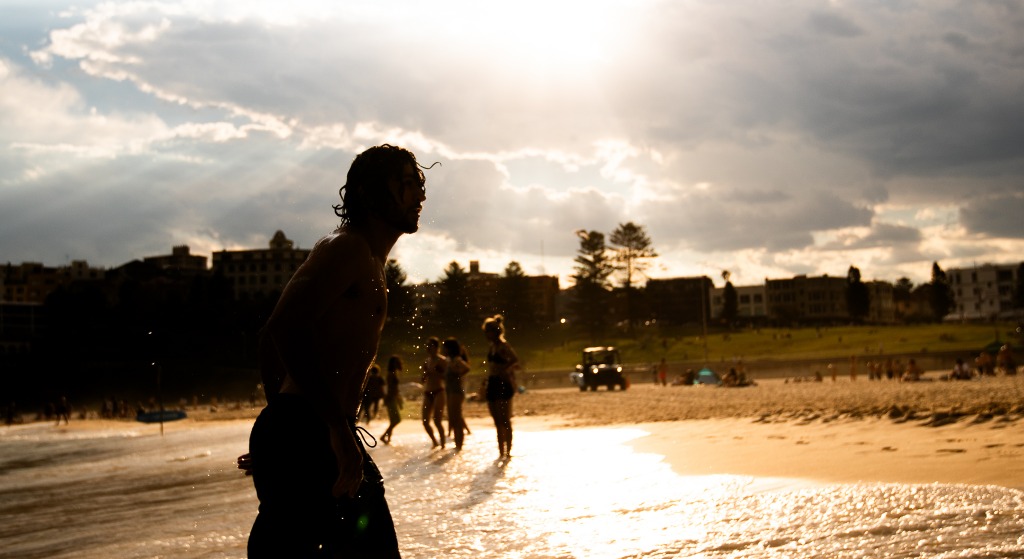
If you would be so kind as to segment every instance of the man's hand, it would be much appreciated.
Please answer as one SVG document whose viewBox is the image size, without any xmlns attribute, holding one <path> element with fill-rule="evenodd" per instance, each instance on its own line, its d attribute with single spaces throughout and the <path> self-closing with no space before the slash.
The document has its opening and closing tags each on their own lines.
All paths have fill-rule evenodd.
<svg viewBox="0 0 1024 559">
<path fill-rule="evenodd" d="M 363 458 L 355 440 L 355 435 L 346 427 L 330 427 L 331 445 L 336 457 L 339 474 L 332 490 L 333 496 L 337 498 L 344 496 L 355 497 L 363 479 L 362 474 Z"/>
<path fill-rule="evenodd" d="M 253 475 L 252 468 L 252 459 L 250 454 L 247 453 L 242 455 L 237 458 L 237 465 L 238 469 L 243 470 L 245 475 L 249 476 Z"/>
</svg>

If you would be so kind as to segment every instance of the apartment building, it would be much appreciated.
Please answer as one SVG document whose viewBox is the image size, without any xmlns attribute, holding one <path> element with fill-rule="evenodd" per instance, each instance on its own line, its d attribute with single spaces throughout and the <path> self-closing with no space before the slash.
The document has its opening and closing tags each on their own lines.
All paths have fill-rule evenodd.
<svg viewBox="0 0 1024 559">
<path fill-rule="evenodd" d="M 768 314 L 772 319 L 784 321 L 823 322 L 845 321 L 849 319 L 846 301 L 846 278 L 826 276 L 811 277 L 799 275 L 789 279 L 766 279 L 765 286 L 768 303 Z"/>
<path fill-rule="evenodd" d="M 946 271 L 947 279 L 954 296 L 955 304 L 953 311 L 944 319 L 948 320 L 973 320 L 1012 319 L 1015 315 L 1014 293 L 1019 279 L 1020 264 L 984 264 L 967 268 L 954 268 Z"/>
<path fill-rule="evenodd" d="M 2 301 L 10 303 L 44 303 L 46 299 L 53 291 L 74 281 L 95 280 L 103 280 L 105 269 L 90 267 L 85 260 L 76 260 L 65 266 L 51 267 L 35 262 L 25 262 L 18 265 L 7 264 L 0 275 Z"/>
<path fill-rule="evenodd" d="M 190 247 L 186 245 L 173 246 L 171 255 L 164 255 L 144 257 L 143 261 L 148 264 L 152 264 L 163 270 L 170 270 L 188 273 L 197 273 L 207 271 L 207 257 L 199 255 L 192 255 L 190 252 Z"/>
<path fill-rule="evenodd" d="M 297 269 L 309 255 L 310 250 L 295 247 L 293 241 L 289 240 L 282 231 L 277 230 L 271 239 L 267 249 L 234 250 L 224 250 L 216 252 L 212 255 L 212 269 L 215 274 L 220 274 L 232 284 L 235 300 L 250 300 L 268 297 L 277 297 Z"/>
<path fill-rule="evenodd" d="M 767 297 L 765 285 L 753 285 L 751 286 L 734 286 L 737 296 L 737 319 L 755 320 L 767 318 Z M 716 319 L 721 318 L 724 307 L 724 300 L 725 287 L 711 289 L 711 318 Z"/>
<path fill-rule="evenodd" d="M 706 276 L 698 277 L 685 277 L 661 279 L 652 279 L 647 282 L 645 289 L 646 297 L 651 313 L 656 320 L 671 324 L 702 324 L 704 318 L 710 316 L 712 281 Z"/>
</svg>

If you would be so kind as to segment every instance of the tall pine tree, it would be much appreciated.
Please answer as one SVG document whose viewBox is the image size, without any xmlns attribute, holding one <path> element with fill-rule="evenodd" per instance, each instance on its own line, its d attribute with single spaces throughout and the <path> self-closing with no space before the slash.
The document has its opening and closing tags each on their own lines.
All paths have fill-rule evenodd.
<svg viewBox="0 0 1024 559">
<path fill-rule="evenodd" d="M 615 270 L 615 266 L 608 256 L 604 235 L 596 231 L 580 230 L 576 233 L 580 240 L 580 246 L 576 255 L 573 278 L 575 285 L 572 307 L 579 327 L 588 334 L 593 342 L 597 342 L 606 330 L 609 319 L 609 278 Z"/>
<path fill-rule="evenodd" d="M 437 305 L 437 319 L 441 326 L 454 329 L 459 329 L 479 318 L 473 303 L 468 281 L 468 272 L 454 260 L 447 267 L 439 283 L 439 293 Z"/>
<path fill-rule="evenodd" d="M 730 327 L 736 322 L 738 314 L 738 295 L 736 290 L 730 280 L 731 274 L 728 270 L 722 271 L 722 276 L 726 283 L 723 292 L 723 299 L 722 318 L 726 325 Z"/>
<path fill-rule="evenodd" d="M 413 318 L 416 313 L 415 299 L 409 286 L 405 285 L 407 278 L 406 274 L 399 264 L 396 259 L 389 259 L 385 266 L 385 277 L 387 289 L 388 309 L 388 320 L 400 320 L 407 321 Z"/>
<path fill-rule="evenodd" d="M 503 275 L 499 280 L 498 287 L 500 304 L 502 308 L 502 313 L 508 322 L 524 326 L 535 324 L 536 310 L 529 300 L 528 285 L 528 279 L 520 264 L 512 260 L 506 267 Z"/>
<path fill-rule="evenodd" d="M 846 290 L 847 311 L 852 320 L 859 322 L 863 320 L 870 312 L 870 295 L 867 286 L 862 282 L 860 270 L 856 267 L 851 265 L 848 271 Z"/>
<path fill-rule="evenodd" d="M 635 286 L 639 276 L 650 266 L 648 260 L 657 256 L 650 238 L 643 227 L 631 222 L 627 222 L 618 226 L 612 233 L 609 239 L 612 246 L 612 258 L 616 268 L 620 275 L 621 283 L 626 295 L 626 309 L 629 331 L 633 335 L 635 326 L 638 321 L 637 313 L 638 309 L 637 292 Z"/>
<path fill-rule="evenodd" d="M 937 262 L 933 262 L 930 286 L 930 303 L 934 318 L 937 322 L 941 322 L 944 318 L 953 308 L 954 304 L 952 290 L 949 285 L 947 275 L 939 266 Z"/>
</svg>

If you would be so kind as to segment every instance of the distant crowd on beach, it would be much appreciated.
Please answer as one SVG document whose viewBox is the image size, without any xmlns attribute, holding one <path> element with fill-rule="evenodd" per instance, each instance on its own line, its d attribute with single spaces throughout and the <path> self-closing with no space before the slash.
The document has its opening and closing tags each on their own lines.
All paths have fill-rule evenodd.
<svg viewBox="0 0 1024 559">
<path fill-rule="evenodd" d="M 56 420 L 56 425 L 60 425 L 63 420 L 65 425 L 69 424 L 70 417 L 73 409 L 71 404 L 66 396 L 61 396 L 57 400 L 48 402 L 35 414 L 35 421 L 52 421 Z M 24 415 L 18 408 L 17 403 L 12 401 L 5 406 L 4 411 L 5 425 L 20 424 L 24 422 Z"/>
<path fill-rule="evenodd" d="M 1011 376 L 1018 374 L 1018 366 L 1010 344 L 1003 344 L 994 356 L 988 351 L 982 351 L 973 359 L 973 366 L 960 357 L 956 359 L 950 371 L 939 376 L 937 380 L 950 381 L 972 380 L 999 375 Z M 900 358 L 890 358 L 882 360 L 868 360 L 863 364 L 869 381 L 880 380 L 887 380 L 903 382 L 916 382 L 933 379 L 924 377 L 924 372 L 914 358 L 910 358 L 904 366 Z M 849 376 L 851 381 L 856 381 L 860 373 L 860 369 L 857 356 L 851 356 L 849 363 Z M 812 377 L 787 378 L 785 382 L 823 382 L 825 378 L 820 371 L 816 371 Z M 827 375 L 833 383 L 839 378 L 839 368 L 830 362 L 826 367 Z"/>
<path fill-rule="evenodd" d="M 71 417 L 79 420 L 96 419 L 123 420 L 136 420 L 139 415 L 163 409 L 187 411 L 202 410 L 212 413 L 236 411 L 247 409 L 256 410 L 266 404 L 264 396 L 254 391 L 249 396 L 247 400 L 225 400 L 214 395 L 201 402 L 199 395 L 193 395 L 191 399 L 181 398 L 174 403 L 161 404 L 156 396 L 152 396 L 145 400 L 138 400 L 133 406 L 127 399 L 110 396 L 104 397 L 97 408 L 83 405 L 73 406 L 66 395 L 47 402 L 40 406 L 34 406 L 30 409 L 24 408 L 12 401 L 3 407 L 4 424 L 9 426 L 28 422 L 55 422 L 55 425 L 68 425 Z"/>
</svg>

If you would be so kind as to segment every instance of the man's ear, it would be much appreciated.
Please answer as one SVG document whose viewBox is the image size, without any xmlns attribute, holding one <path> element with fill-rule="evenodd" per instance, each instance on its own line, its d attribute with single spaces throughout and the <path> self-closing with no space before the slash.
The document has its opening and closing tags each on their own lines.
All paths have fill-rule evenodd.
<svg viewBox="0 0 1024 559">
<path fill-rule="evenodd" d="M 400 195 L 395 193 L 393 186 L 393 179 L 387 179 L 379 186 L 374 190 L 374 194 L 367 197 L 368 201 L 368 206 L 379 214 L 387 211 L 393 207 L 400 207 L 402 202 Z"/>
</svg>

